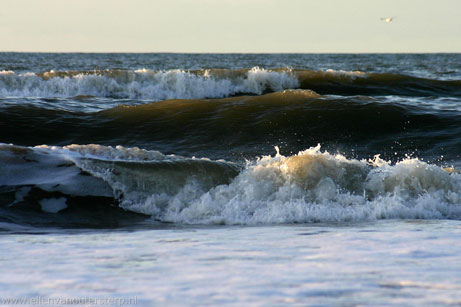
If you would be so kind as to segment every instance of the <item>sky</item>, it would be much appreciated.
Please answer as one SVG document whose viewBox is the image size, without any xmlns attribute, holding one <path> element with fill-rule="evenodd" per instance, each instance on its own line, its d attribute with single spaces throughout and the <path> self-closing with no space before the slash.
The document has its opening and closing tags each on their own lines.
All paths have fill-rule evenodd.
<svg viewBox="0 0 461 307">
<path fill-rule="evenodd" d="M 333 53 L 402 52 L 461 52 L 461 0 L 261 0 L 18 0 L 0 0 L 0 51 L 73 52 L 242 52 Z M 379 18 L 397 16 L 393 22 L 387 23 Z"/>
</svg>

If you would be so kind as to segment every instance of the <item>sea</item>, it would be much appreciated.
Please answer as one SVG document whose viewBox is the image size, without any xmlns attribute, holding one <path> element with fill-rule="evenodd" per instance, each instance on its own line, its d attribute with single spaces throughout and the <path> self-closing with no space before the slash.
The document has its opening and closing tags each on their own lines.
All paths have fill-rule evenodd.
<svg viewBox="0 0 461 307">
<path fill-rule="evenodd" d="M 191 54 L 169 53 L 4 53 L 0 53 L 0 304 L 7 305 L 278 306 L 461 306 L 461 54 Z"/>
</svg>

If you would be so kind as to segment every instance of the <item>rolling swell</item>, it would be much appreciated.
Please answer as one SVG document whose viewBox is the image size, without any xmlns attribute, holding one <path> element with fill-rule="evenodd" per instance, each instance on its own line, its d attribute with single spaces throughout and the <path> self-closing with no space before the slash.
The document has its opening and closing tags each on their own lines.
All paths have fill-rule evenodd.
<svg viewBox="0 0 461 307">
<path fill-rule="evenodd" d="M 304 89 L 311 89 L 321 94 L 348 95 L 377 95 L 422 96 L 461 96 L 461 80 L 441 80 L 422 78 L 399 74 L 382 73 L 345 72 L 328 70 L 326 71 L 296 71 L 300 83 L 300 87 Z"/>
<path fill-rule="evenodd" d="M 461 134 L 461 120 L 457 113 L 441 110 L 426 110 L 420 107 L 360 96 L 348 97 L 322 96 L 314 92 L 305 90 L 288 90 L 260 96 L 243 96 L 223 99 L 169 100 L 134 106 L 119 106 L 104 111 L 88 113 L 46 108 L 28 105 L 5 105 L 0 113 L 0 138 L 3 142 L 26 145 L 49 144 L 61 145 L 94 143 L 108 145 L 138 146 L 170 153 L 232 159 L 234 153 L 253 156 L 265 154 L 276 145 L 296 151 L 321 143 L 330 148 L 350 148 L 369 153 L 381 152 L 388 158 L 396 151 L 432 150 L 443 147 L 458 153 Z"/>
<path fill-rule="evenodd" d="M 145 69 L 135 70 L 50 71 L 39 73 L 25 73 L 19 74 L 12 71 L 6 71 L 0 72 L 0 95 L 7 97 L 70 97 L 88 95 L 101 98 L 138 99 L 156 101 L 170 99 L 194 99 L 230 97 L 245 94 L 252 94 L 257 95 L 289 89 L 304 89 L 313 90 L 321 94 L 348 95 L 388 95 L 411 96 L 461 96 L 461 80 L 442 80 L 417 77 L 402 74 L 380 73 L 366 73 L 358 71 L 336 71 L 332 70 L 320 71 L 288 68 L 268 69 L 254 67 L 249 69 L 230 70 L 226 69 L 208 69 L 187 71 L 179 70 L 154 71 Z"/>
</svg>

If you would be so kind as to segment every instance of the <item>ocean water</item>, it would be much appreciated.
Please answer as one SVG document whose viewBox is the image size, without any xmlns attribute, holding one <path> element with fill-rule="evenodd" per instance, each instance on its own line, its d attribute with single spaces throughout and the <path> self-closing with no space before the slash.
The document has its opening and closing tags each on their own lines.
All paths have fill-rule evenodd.
<svg viewBox="0 0 461 307">
<path fill-rule="evenodd" d="M 144 305 L 297 305 L 328 306 L 387 305 L 461 305 L 461 54 L 88 54 L 0 53 L 0 221 L 1 261 L 0 299 L 22 299 L 24 304 L 33 304 L 33 299 L 59 306 L 58 299 L 120 299 L 116 302 Z"/>
</svg>

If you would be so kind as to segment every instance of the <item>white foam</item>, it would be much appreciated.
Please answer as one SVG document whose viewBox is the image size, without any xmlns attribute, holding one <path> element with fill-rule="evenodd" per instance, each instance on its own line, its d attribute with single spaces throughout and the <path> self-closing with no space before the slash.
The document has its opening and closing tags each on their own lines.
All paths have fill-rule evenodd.
<svg viewBox="0 0 461 307">
<path fill-rule="evenodd" d="M 261 224 L 358 221 L 382 219 L 461 219 L 461 174 L 415 159 L 409 158 L 394 164 L 377 157 L 368 161 L 351 159 L 321 151 L 320 146 L 311 148 L 292 156 L 283 156 L 279 152 L 274 156 L 264 156 L 254 161 L 249 161 L 238 174 L 226 161 L 217 162 L 206 159 L 188 159 L 177 156 L 166 156 L 156 151 L 149 151 L 137 148 L 114 147 L 98 145 L 71 145 L 64 147 L 42 146 L 31 148 L 16 147 L 1 151 L 6 173 L 0 175 L 0 184 L 11 185 L 35 185 L 47 191 L 60 191 L 65 194 L 88 195 L 112 195 L 119 198 L 120 204 L 124 209 L 151 215 L 159 221 L 192 224 Z M 16 198 L 24 198 L 28 190 L 20 191 Z M 93 176 L 80 176 L 80 168 Z M 71 162 L 71 166 L 61 167 L 65 161 Z"/>
<path fill-rule="evenodd" d="M 328 69 L 323 73 L 327 74 L 339 76 L 346 77 L 353 79 L 357 78 L 358 77 L 366 77 L 367 75 L 367 73 L 360 71 L 352 71 L 338 70 Z"/>
<path fill-rule="evenodd" d="M 247 78 L 243 80 L 243 85 L 239 91 L 242 92 L 248 92 L 256 94 L 261 94 L 267 89 L 268 89 L 274 92 L 279 91 L 286 89 L 292 89 L 298 87 L 299 85 L 298 79 L 293 75 L 292 76 L 291 70 L 286 72 L 279 72 L 268 70 L 263 69 L 258 67 L 255 67 L 247 72 Z"/>
<path fill-rule="evenodd" d="M 230 71 L 226 74 L 222 75 L 207 72 L 199 74 L 181 70 L 151 71 L 146 69 L 131 71 L 106 71 L 90 73 L 69 72 L 60 74 L 53 71 L 47 72 L 40 76 L 32 73 L 18 74 L 11 71 L 0 72 L 0 95 L 8 97 L 72 97 L 80 95 L 89 95 L 97 97 L 109 97 L 152 100 L 179 99 L 220 98 L 240 93 L 249 93 L 260 94 L 267 90 L 277 91 L 298 86 L 298 79 L 290 70 L 282 71 L 275 71 L 254 67 L 244 74 L 237 72 Z"/>
<path fill-rule="evenodd" d="M 72 144 L 64 147 L 43 145 L 33 147 L 36 149 L 54 152 L 54 154 L 67 156 L 70 158 L 92 158 L 104 160 L 114 160 L 137 161 L 142 161 L 163 160 L 168 157 L 157 151 L 151 151 L 134 147 L 129 148 L 118 145 L 114 147 L 95 144 L 82 145 Z M 170 156 L 167 158 L 174 158 L 174 156 Z"/>
<path fill-rule="evenodd" d="M 457 218 L 461 218 L 461 175 L 447 172 L 436 166 L 427 164 L 416 159 L 408 159 L 394 165 L 384 163 L 378 158 L 372 161 L 349 160 L 340 155 L 332 155 L 326 152 L 320 152 L 320 147 L 312 148 L 290 157 L 285 157 L 278 154 L 274 157 L 266 156 L 250 164 L 229 185 L 221 185 L 207 191 L 197 188 L 195 182 L 189 182 L 175 195 L 158 194 L 151 190 L 151 195 L 143 200 L 135 193 L 137 199 L 131 198 L 133 191 L 126 195 L 121 205 L 127 209 L 152 215 L 159 220 L 178 223 L 205 224 L 211 223 L 242 224 L 349 221 L 373 220 L 387 218 Z"/>
</svg>

